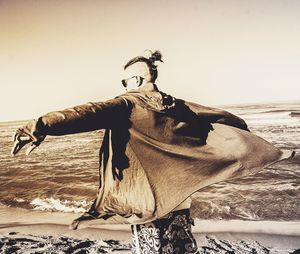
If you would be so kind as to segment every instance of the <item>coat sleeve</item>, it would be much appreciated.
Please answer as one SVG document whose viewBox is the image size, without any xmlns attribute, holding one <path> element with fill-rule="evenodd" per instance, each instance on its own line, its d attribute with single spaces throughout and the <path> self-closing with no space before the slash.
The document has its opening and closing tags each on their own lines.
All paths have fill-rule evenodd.
<svg viewBox="0 0 300 254">
<path fill-rule="evenodd" d="M 38 135 L 52 135 L 56 136 L 97 130 L 102 129 L 112 128 L 118 124 L 122 119 L 127 118 L 128 120 L 130 113 L 130 103 L 126 99 L 119 97 L 109 100 L 105 102 L 101 102 L 93 103 L 91 102 L 63 110 L 48 113 L 40 117 L 36 122 L 36 131 Z"/>
<path fill-rule="evenodd" d="M 197 117 L 201 120 L 205 122 L 212 123 L 218 123 L 227 125 L 242 129 L 248 131 L 249 131 L 248 127 L 245 121 L 241 118 L 227 111 L 221 109 L 210 107 L 208 107 L 194 103 L 190 102 L 185 102 L 188 107 L 194 112 L 196 113 Z"/>
</svg>

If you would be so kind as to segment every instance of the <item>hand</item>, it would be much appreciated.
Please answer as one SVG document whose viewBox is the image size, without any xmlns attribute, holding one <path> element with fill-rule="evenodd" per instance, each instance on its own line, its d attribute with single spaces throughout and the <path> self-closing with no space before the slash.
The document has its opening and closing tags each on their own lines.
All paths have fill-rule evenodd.
<svg viewBox="0 0 300 254">
<path fill-rule="evenodd" d="M 11 155 L 15 155 L 16 154 L 26 145 L 30 143 L 31 143 L 29 147 L 28 147 L 26 151 L 26 155 L 29 155 L 33 150 L 39 146 L 41 142 L 45 139 L 46 135 L 40 135 L 37 130 L 37 121 L 33 120 L 27 123 L 27 125 L 23 127 L 18 129 L 15 133 L 13 137 L 13 146 L 11 151 Z"/>
</svg>

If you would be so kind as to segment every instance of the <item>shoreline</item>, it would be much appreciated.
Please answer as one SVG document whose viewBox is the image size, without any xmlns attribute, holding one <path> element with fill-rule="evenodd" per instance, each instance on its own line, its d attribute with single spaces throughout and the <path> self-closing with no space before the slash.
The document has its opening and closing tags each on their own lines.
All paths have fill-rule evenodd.
<svg viewBox="0 0 300 254">
<path fill-rule="evenodd" d="M 193 226 L 193 232 L 198 234 L 201 233 L 224 233 L 228 232 L 239 233 L 256 233 L 280 235 L 300 236 L 300 221 L 272 221 L 268 220 L 262 221 L 236 220 L 204 220 L 195 218 L 195 226 Z M 5 227 L 23 226 L 30 225 L 49 224 L 65 226 L 69 227 L 73 220 L 79 217 L 80 213 L 55 212 L 35 210 L 30 210 L 22 208 L 7 207 L 3 205 L 0 205 L 0 232 Z M 100 229 L 114 231 L 130 231 L 130 225 L 124 224 L 105 224 L 89 223 L 92 225 L 75 230 L 70 229 L 70 231 L 76 231 L 88 229 L 94 229 L 95 230 Z"/>
<path fill-rule="evenodd" d="M 129 225 L 99 225 L 73 230 L 68 227 L 74 218 L 78 218 L 80 214 L 28 210 L 20 208 L 11 208 L 0 205 L 0 236 L 2 244 L 1 248 L 6 248 L 5 251 L 12 250 L 8 248 L 19 248 L 22 254 L 22 248 L 34 248 L 36 251 L 39 245 L 44 245 L 41 251 L 47 251 L 47 248 L 62 248 L 57 250 L 64 252 L 69 248 L 76 248 L 84 250 L 88 253 L 94 251 L 108 251 L 105 253 L 130 253 L 131 232 Z M 233 253 L 252 253 L 247 250 L 254 249 L 259 253 L 292 253 L 296 250 L 300 250 L 300 221 L 241 221 L 237 220 L 221 221 L 203 220 L 195 219 L 195 225 L 192 229 L 199 248 L 204 253 L 219 253 L 226 248 Z"/>
</svg>

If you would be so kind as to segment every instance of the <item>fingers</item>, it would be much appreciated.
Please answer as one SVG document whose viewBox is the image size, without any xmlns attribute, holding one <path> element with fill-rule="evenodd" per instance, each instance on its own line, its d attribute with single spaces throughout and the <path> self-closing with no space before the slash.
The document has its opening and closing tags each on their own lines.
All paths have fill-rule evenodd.
<svg viewBox="0 0 300 254">
<path fill-rule="evenodd" d="M 33 143 L 27 148 L 26 153 L 26 155 L 29 155 L 34 149 L 38 147 L 39 146 Z"/>
<path fill-rule="evenodd" d="M 45 136 L 41 136 L 39 140 L 37 141 L 32 142 L 30 146 L 28 147 L 26 151 L 26 155 L 29 155 L 32 151 L 38 147 L 45 138 Z"/>
<path fill-rule="evenodd" d="M 30 137 L 22 132 L 21 130 L 17 130 L 13 136 L 13 146 L 11 151 L 11 155 L 14 155 L 18 153 L 24 146 L 32 141 Z"/>
<path fill-rule="evenodd" d="M 13 138 L 13 146 L 11 152 L 12 156 L 16 154 L 26 145 L 30 143 L 31 143 L 29 147 L 28 147 L 26 151 L 26 155 L 29 155 L 35 148 L 39 146 L 41 142 L 45 139 L 46 135 L 41 135 L 37 130 L 37 122 L 36 120 L 32 120 L 27 123 L 24 127 L 20 128 L 14 133 Z"/>
<path fill-rule="evenodd" d="M 14 135 L 13 136 L 13 141 L 14 143 L 17 139 L 18 135 L 18 131 L 15 131 Z"/>
</svg>

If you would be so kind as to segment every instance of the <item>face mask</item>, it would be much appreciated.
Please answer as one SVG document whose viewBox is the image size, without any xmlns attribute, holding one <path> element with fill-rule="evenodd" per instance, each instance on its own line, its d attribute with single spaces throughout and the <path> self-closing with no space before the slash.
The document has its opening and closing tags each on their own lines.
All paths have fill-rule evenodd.
<svg viewBox="0 0 300 254">
<path fill-rule="evenodd" d="M 143 78 L 139 76 L 133 76 L 133 77 L 126 79 L 124 79 L 121 81 L 123 86 L 127 89 L 125 90 L 132 89 L 136 88 L 142 85 L 144 78 Z"/>
</svg>

